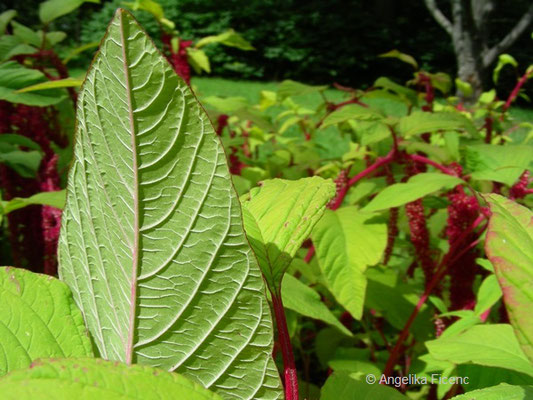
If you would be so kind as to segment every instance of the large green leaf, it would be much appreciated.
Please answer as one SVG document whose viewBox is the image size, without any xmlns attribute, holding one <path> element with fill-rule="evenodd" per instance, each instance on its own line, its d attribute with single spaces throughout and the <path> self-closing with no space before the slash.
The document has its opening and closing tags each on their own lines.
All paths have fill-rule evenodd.
<svg viewBox="0 0 533 400">
<path fill-rule="evenodd" d="M 326 90 L 329 86 L 314 86 L 308 85 L 298 82 L 291 80 L 285 80 L 279 85 L 277 93 L 278 97 L 282 100 L 288 97 L 306 95 Z"/>
<path fill-rule="evenodd" d="M 226 398 L 277 398 L 281 396 L 279 376 L 271 357 L 273 334 L 270 313 L 259 268 L 243 230 L 239 201 L 232 185 L 223 149 L 207 116 L 188 87 L 176 74 L 128 12 L 119 9 L 110 25 L 80 93 L 78 103 L 76 141 L 67 190 L 67 202 L 63 215 L 59 247 L 60 276 L 72 289 L 101 356 L 106 359 L 145 364 L 179 372 L 194 379 Z"/>
<path fill-rule="evenodd" d="M 435 359 L 447 361 L 457 364 L 471 363 L 476 364 L 509 369 L 533 376 L 533 366 L 529 361 L 522 351 L 510 325 L 504 324 L 497 324 L 493 325 L 476 325 L 464 332 L 455 335 L 426 342 L 429 352 Z"/>
<path fill-rule="evenodd" d="M 28 367 L 34 359 L 46 357 L 75 357 L 92 356 L 91 344 L 84 325 L 82 316 L 75 304 L 69 289 L 65 284 L 52 277 L 33 273 L 26 270 L 3 266 L 0 270 L 0 343 L 0 376 L 16 369 Z"/>
<path fill-rule="evenodd" d="M 366 268 L 379 262 L 386 247 L 387 235 L 386 223 L 373 221 L 375 214 L 359 212 L 356 207 L 345 207 L 333 211 L 327 210 L 323 217 L 315 227 L 312 236 L 320 267 L 326 279 L 329 288 L 339 303 L 345 307 L 355 319 L 361 319 L 366 287 L 366 278 L 364 272 Z"/>
<path fill-rule="evenodd" d="M 312 318 L 320 320 L 335 327 L 348 336 L 352 336 L 352 334 L 327 307 L 321 299 L 319 294 L 314 290 L 291 275 L 287 274 L 283 277 L 282 292 L 282 299 L 284 307 L 297 312 L 302 315 Z"/>
<path fill-rule="evenodd" d="M 495 273 L 503 292 L 504 302 L 508 312 L 510 320 L 522 349 L 532 363 L 533 361 L 533 320 L 530 313 L 533 308 L 533 212 L 515 202 L 495 194 L 485 196 L 489 204 L 492 214 L 489 221 L 485 244 L 486 253 L 494 267 Z"/>
<path fill-rule="evenodd" d="M 335 185 L 332 181 L 323 179 L 319 177 L 313 177 L 292 181 L 277 179 L 264 181 L 261 186 L 253 189 L 244 197 L 243 206 L 246 232 L 259 262 L 260 267 L 271 291 L 275 293 L 279 292 L 282 278 L 293 257 L 304 241 L 310 234 L 313 227 L 321 217 L 328 203 L 335 194 Z"/>
<path fill-rule="evenodd" d="M 28 400 L 41 399 L 45 400 L 66 399 L 84 399 L 91 400 L 95 399 L 116 400 L 132 399 L 145 400 L 171 400 L 176 399 L 199 400 L 221 400 L 221 397 L 181 375 L 150 367 L 137 365 L 130 366 L 120 363 L 107 361 L 95 358 L 73 358 L 69 359 L 48 359 L 40 360 L 32 364 L 31 368 L 26 370 L 18 370 L 0 379 L 0 390 L 3 400 Z"/>
<path fill-rule="evenodd" d="M 403 205 L 416 200 L 439 190 L 444 189 L 449 189 L 463 182 L 460 178 L 453 176 L 440 173 L 420 173 L 410 178 L 407 182 L 394 184 L 385 188 L 364 207 L 364 211 L 378 211 Z"/>
<path fill-rule="evenodd" d="M 528 400 L 533 398 L 533 386 L 517 386 L 505 384 L 499 384 L 501 385 L 486 388 L 469 392 L 465 394 L 453 397 L 452 400 Z"/>
<path fill-rule="evenodd" d="M 376 379 L 370 384 L 354 378 L 354 374 L 336 373 L 329 377 L 321 391 L 321 400 L 407 400 L 407 398 L 395 389 L 378 383 L 381 377 L 371 374 L 367 375 L 368 382 L 372 382 L 371 379 Z"/>
<path fill-rule="evenodd" d="M 462 130 L 467 132 L 472 136 L 476 135 L 476 128 L 470 120 L 460 113 L 443 112 L 435 113 L 422 112 L 420 111 L 401 118 L 397 128 L 399 134 L 404 137 L 408 137 L 428 132 L 455 130 Z"/>
</svg>

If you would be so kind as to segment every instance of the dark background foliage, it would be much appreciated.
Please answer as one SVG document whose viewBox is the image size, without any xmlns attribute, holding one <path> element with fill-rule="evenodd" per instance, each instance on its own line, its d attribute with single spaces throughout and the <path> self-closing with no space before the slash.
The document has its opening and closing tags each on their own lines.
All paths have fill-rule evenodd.
<svg viewBox="0 0 533 400">
<path fill-rule="evenodd" d="M 423 68 L 432 72 L 442 71 L 454 75 L 456 66 L 450 38 L 429 14 L 421 0 L 378 0 L 374 1 L 352 0 L 285 0 L 229 0 L 222 2 L 215 0 L 160 0 L 167 18 L 174 22 L 183 39 L 195 39 L 233 28 L 239 32 L 258 49 L 250 53 L 226 47 L 222 52 L 213 45 L 206 49 L 212 63 L 213 75 L 227 78 L 273 80 L 292 79 L 310 83 L 328 83 L 335 82 L 356 87 L 366 87 L 378 77 L 384 75 L 405 81 L 411 78 L 412 70 L 408 65 L 395 60 L 378 58 L 379 54 L 395 49 L 413 55 Z M 86 43 L 99 40 L 116 7 L 125 7 L 123 0 L 111 0 L 99 5 L 87 3 L 79 10 L 56 21 L 57 28 L 67 31 L 71 42 Z M 520 17 L 529 4 L 528 0 L 507 0 L 498 2 L 491 20 L 491 38 L 495 41 L 502 38 Z M 0 11 L 15 7 L 19 12 L 19 20 L 30 25 L 37 21 L 38 1 L 21 1 L 8 0 L 0 4 Z M 533 62 L 531 34 L 524 34 L 508 52 L 514 56 L 523 68 Z M 151 36 L 157 39 L 160 33 L 158 25 L 148 13 L 140 11 L 134 13 Z M 516 72 L 509 68 L 503 70 L 499 89 L 507 93 L 516 81 Z M 84 68 L 92 56 L 89 54 L 78 60 L 78 66 Z M 445 2 L 440 2 L 444 12 L 448 12 Z"/>
</svg>

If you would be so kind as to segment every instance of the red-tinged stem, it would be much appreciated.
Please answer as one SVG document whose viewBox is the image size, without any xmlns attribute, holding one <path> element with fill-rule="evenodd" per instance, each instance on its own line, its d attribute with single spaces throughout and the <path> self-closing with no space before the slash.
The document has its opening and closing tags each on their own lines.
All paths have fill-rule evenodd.
<svg viewBox="0 0 533 400">
<path fill-rule="evenodd" d="M 529 71 L 528 71 L 520 78 L 515 86 L 511 92 L 505 104 L 504 103 L 503 110 L 505 111 L 509 108 L 518 95 L 520 90 L 533 73 L 533 69 Z"/>
<path fill-rule="evenodd" d="M 407 156 L 412 160 L 416 162 L 420 162 L 434 167 L 444 173 L 449 175 L 456 176 L 457 176 L 457 173 L 453 170 L 442 165 L 434 161 L 423 156 L 422 156 L 415 154 L 411 154 Z"/>
<path fill-rule="evenodd" d="M 456 254 L 457 249 L 465 238 L 469 234 L 484 220 L 484 216 L 480 215 L 455 241 L 450 247 L 449 251 L 442 260 L 438 267 L 436 272 L 432 279 L 428 284 L 424 292 L 420 298 L 405 325 L 387 361 L 383 374 L 390 377 L 401 353 L 403 343 L 409 334 L 411 326 L 426 301 L 433 290 L 438 284 L 446 272 L 449 266 L 459 257 L 478 243 L 479 239 L 471 243 Z"/>
<path fill-rule="evenodd" d="M 314 255 L 315 253 L 315 248 L 312 244 L 308 251 L 305 257 L 304 258 L 304 262 L 309 263 Z"/>
<path fill-rule="evenodd" d="M 389 163 L 394 160 L 396 154 L 393 148 L 386 156 L 382 158 L 378 158 L 374 163 L 364 170 L 350 179 L 347 186 L 348 187 L 352 186 L 360 180 L 368 175 L 373 172 L 380 167 Z M 342 195 L 341 204 L 344 197 Z"/>
<path fill-rule="evenodd" d="M 298 386 L 297 373 L 295 365 L 293 352 L 289 334 L 286 321 L 285 314 L 280 292 L 276 294 L 272 293 L 272 300 L 278 335 L 278 341 L 281 348 L 284 367 L 285 395 L 285 400 L 298 400 Z"/>
<path fill-rule="evenodd" d="M 493 120 L 492 116 L 490 116 L 485 118 L 485 126 L 486 130 L 485 143 L 486 143 L 490 144 L 492 140 L 493 124 Z"/>
</svg>

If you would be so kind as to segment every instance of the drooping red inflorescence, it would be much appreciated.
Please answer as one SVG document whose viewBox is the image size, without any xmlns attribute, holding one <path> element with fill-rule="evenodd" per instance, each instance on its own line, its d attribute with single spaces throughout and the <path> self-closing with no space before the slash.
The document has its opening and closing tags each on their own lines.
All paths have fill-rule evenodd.
<svg viewBox="0 0 533 400">
<path fill-rule="evenodd" d="M 27 137 L 39 144 L 44 154 L 36 179 L 24 178 L 10 168 L 4 165 L 0 165 L 0 184 L 3 190 L 3 196 L 7 200 L 17 197 L 27 197 L 42 191 L 60 190 L 57 166 L 57 157 L 51 146 L 51 139 L 61 146 L 65 145 L 66 141 L 61 134 L 58 126 L 56 112 L 52 109 L 0 102 L 0 114 L 4 117 L 0 126 L 0 133 L 16 133 Z M 24 267 L 36 272 L 43 272 L 53 275 L 57 272 L 56 250 L 60 221 L 60 211 L 49 207 L 30 206 L 14 211 L 7 215 L 13 263 L 19 267 Z"/>
<path fill-rule="evenodd" d="M 176 73 L 190 86 L 191 70 L 187 57 L 187 48 L 192 45 L 192 41 L 180 40 L 177 51 L 173 51 L 171 43 L 172 36 L 168 34 L 163 34 L 162 39 L 163 43 L 167 49 L 168 53 L 166 57 L 173 67 Z"/>
<path fill-rule="evenodd" d="M 422 199 L 418 200 L 408 203 L 405 207 L 410 229 L 410 239 L 415 249 L 418 262 L 422 268 L 424 274 L 426 287 L 434 276 L 435 265 L 430 247 L 430 238 L 425 215 Z M 412 176 L 422 171 L 423 167 L 418 163 L 407 161 L 406 168 L 407 176 Z"/>
<path fill-rule="evenodd" d="M 475 247 L 465 252 L 452 263 L 449 267 L 448 273 L 450 277 L 450 298 L 452 310 L 463 309 L 472 309 L 475 305 L 475 294 L 473 290 L 473 285 L 476 275 L 479 271 L 475 260 L 479 256 L 479 252 Z M 475 197 L 467 195 L 462 186 L 458 186 L 447 196 L 451 203 L 448 207 L 448 217 L 446 231 L 446 235 L 450 244 L 455 243 L 465 231 L 469 228 L 479 215 L 480 211 L 479 203 Z M 477 233 L 473 232 L 465 237 L 462 241 L 461 249 L 477 239 Z"/>
<path fill-rule="evenodd" d="M 533 189 L 528 188 L 529 185 L 533 180 L 530 176 L 530 172 L 526 169 L 522 174 L 519 179 L 510 189 L 509 195 L 511 199 L 520 199 L 524 198 L 528 194 L 533 193 Z"/>
</svg>

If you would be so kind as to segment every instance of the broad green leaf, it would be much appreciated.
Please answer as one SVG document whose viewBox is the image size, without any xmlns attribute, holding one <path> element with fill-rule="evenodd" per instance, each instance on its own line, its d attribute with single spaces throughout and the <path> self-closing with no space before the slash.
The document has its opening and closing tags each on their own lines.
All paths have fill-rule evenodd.
<svg viewBox="0 0 533 400">
<path fill-rule="evenodd" d="M 312 318 L 320 320 L 335 327 L 346 335 L 352 336 L 351 332 L 341 323 L 322 301 L 319 294 L 314 290 L 291 275 L 285 274 L 282 285 L 282 299 L 284 307 L 297 312 L 302 315 Z"/>
<path fill-rule="evenodd" d="M 107 361 L 96 358 L 73 358 L 69 359 L 45 359 L 34 362 L 29 370 L 17 370 L 0 380 L 0 391 L 4 400 L 28 400 L 41 399 L 45 400 L 64 399 L 94 399 L 117 400 L 131 399 L 154 400 L 171 400 L 176 399 L 199 400 L 221 400 L 221 397 L 181 375 L 150 367 L 137 365 L 130 366 L 120 363 Z"/>
<path fill-rule="evenodd" d="M 99 4 L 101 2 L 98 0 L 48 0 L 41 3 L 39 7 L 39 16 L 42 23 L 47 24 L 52 21 L 75 10 L 80 7 L 83 3 L 87 2 Z"/>
<path fill-rule="evenodd" d="M 515 202 L 495 194 L 484 196 L 488 202 L 492 214 L 490 218 L 485 243 L 485 249 L 488 257 L 494 267 L 495 273 L 503 293 L 504 302 L 512 325 L 521 347 L 531 362 L 533 362 L 533 320 L 530 313 L 533 308 L 533 212 Z"/>
<path fill-rule="evenodd" d="M 525 145 L 515 145 L 497 146 L 485 144 L 480 144 L 466 147 L 466 166 L 473 171 L 471 175 L 473 179 L 484 180 L 490 180 L 503 183 L 509 186 L 513 185 L 523 172 L 533 160 L 533 147 Z"/>
<path fill-rule="evenodd" d="M 379 55 L 379 57 L 386 58 L 395 58 L 403 62 L 411 65 L 416 70 L 418 70 L 418 64 L 415 59 L 411 55 L 401 52 L 396 49 L 394 49 L 390 51 Z"/>
<path fill-rule="evenodd" d="M 533 385 L 533 378 L 532 376 L 501 368 L 483 366 L 471 364 L 464 364 L 457 367 L 454 375 L 469 378 L 469 384 L 463 386 L 466 392 L 470 392 L 476 390 L 495 386 L 503 383 L 511 385 Z"/>
<path fill-rule="evenodd" d="M 476 325 L 466 331 L 459 334 L 426 342 L 426 346 L 433 357 L 438 360 L 443 360 L 459 364 L 471 363 L 475 364 L 509 369 L 533 376 L 533 366 L 522 351 L 510 325 L 504 324 L 496 324 L 492 325 Z"/>
<path fill-rule="evenodd" d="M 366 376 L 373 376 L 376 380 L 375 383 L 371 384 L 365 382 L 366 377 L 364 377 L 360 380 L 355 378 L 350 374 L 336 372 L 328 378 L 324 386 L 321 390 L 321 400 L 407 400 L 407 398 L 398 391 L 393 388 L 379 384 L 380 376 L 376 376 L 372 374 Z"/>
<path fill-rule="evenodd" d="M 473 95 L 473 90 L 471 84 L 456 77 L 455 82 L 456 88 L 462 92 L 465 97 L 469 97 Z"/>
<path fill-rule="evenodd" d="M 66 33 L 62 31 L 58 31 L 48 32 L 45 34 L 41 31 L 38 32 L 41 38 L 44 36 L 46 43 L 46 47 L 52 47 L 58 43 L 66 39 L 67 35 Z"/>
<path fill-rule="evenodd" d="M 293 257 L 304 241 L 310 234 L 313 227 L 321 217 L 328 203 L 335 194 L 335 185 L 332 181 L 323 179 L 319 177 L 313 177 L 292 181 L 277 179 L 264 181 L 261 186 L 253 189 L 245 196 L 242 203 L 244 215 L 244 222 L 247 235 L 258 259 L 261 270 L 270 289 L 274 293 L 279 293 L 282 278 Z"/>
<path fill-rule="evenodd" d="M 371 220 L 377 215 L 368 213 L 361 213 L 354 207 L 345 207 L 333 211 L 327 210 L 322 218 L 313 230 L 312 237 L 320 267 L 325 277 L 329 288 L 339 303 L 345 307 L 355 319 L 361 319 L 366 287 L 366 278 L 364 272 L 368 266 L 374 265 L 380 261 L 386 246 L 387 237 L 386 224 Z"/>
<path fill-rule="evenodd" d="M 223 113 L 234 113 L 234 112 L 249 106 L 248 100 L 244 97 L 226 97 L 226 98 L 215 96 L 210 96 L 203 99 L 203 102 L 209 105 L 215 107 L 219 111 Z"/>
<path fill-rule="evenodd" d="M 322 123 L 321 128 L 325 128 L 329 126 L 344 122 L 348 120 L 360 120 L 364 121 L 369 120 L 378 120 L 384 118 L 381 114 L 373 109 L 354 104 L 349 104 L 333 112 L 326 117 Z"/>
<path fill-rule="evenodd" d="M 12 145 L 21 146 L 29 148 L 35 150 L 41 150 L 41 146 L 29 138 L 23 135 L 15 134 L 3 133 L 0 137 L 0 143 L 6 143 Z"/>
<path fill-rule="evenodd" d="M 80 79 L 69 78 L 54 80 L 49 81 L 40 83 L 23 88 L 16 91 L 16 93 L 23 93 L 41 90 L 50 89 L 62 88 L 73 87 L 80 87 L 84 81 Z"/>
<path fill-rule="evenodd" d="M 269 309 L 259 268 L 243 230 L 239 201 L 233 188 L 223 149 L 207 116 L 184 81 L 179 77 L 128 12 L 118 9 L 109 27 L 79 95 L 74 157 L 69 176 L 58 251 L 60 277 L 71 287 L 101 356 L 106 359 L 148 365 L 182 373 L 225 398 L 281 398 L 279 375 L 271 358 L 273 333 Z"/>
<path fill-rule="evenodd" d="M 303 95 L 322 91 L 326 90 L 328 86 L 314 86 L 308 85 L 298 82 L 291 80 L 284 80 L 279 86 L 277 91 L 277 95 L 281 101 L 282 100 L 288 97 Z"/>
<path fill-rule="evenodd" d="M 25 68 L 17 62 L 11 61 L 0 64 L 0 100 L 5 100 L 14 103 L 18 103 L 33 106 L 47 106 L 57 104 L 65 98 L 65 94 L 58 89 L 25 93 L 16 93 L 16 90 L 42 82 L 47 81 L 46 77 L 41 72 L 34 69 Z"/>
<path fill-rule="evenodd" d="M 151 0 L 136 0 L 133 2 L 128 2 L 124 4 L 132 8 L 134 11 L 139 10 L 147 11 L 153 15 L 157 20 L 161 20 L 164 16 L 164 11 L 162 6 L 158 2 Z"/>
<path fill-rule="evenodd" d="M 209 60 L 207 56 L 203 50 L 198 49 L 189 47 L 186 51 L 187 51 L 188 60 L 198 74 L 203 70 L 209 73 L 211 72 Z"/>
<path fill-rule="evenodd" d="M 195 47 L 200 48 L 208 44 L 215 43 L 220 43 L 227 46 L 232 47 L 238 48 L 241 50 L 256 50 L 253 46 L 239 34 L 232 29 L 230 29 L 227 31 L 216 35 L 204 37 L 197 42 Z"/>
<path fill-rule="evenodd" d="M 31 205 L 45 205 L 54 207 L 60 209 L 64 208 L 65 204 L 66 190 L 61 190 L 59 191 L 41 192 L 27 198 L 21 198 L 17 197 L 3 203 L 3 213 L 6 214 L 24 207 Z"/>
<path fill-rule="evenodd" d="M 410 178 L 407 182 L 394 184 L 385 188 L 374 197 L 362 210 L 370 212 L 383 210 L 400 206 L 416 200 L 442 189 L 450 189 L 464 182 L 457 177 L 440 173 L 421 173 Z"/>
<path fill-rule="evenodd" d="M 13 35 L 15 36 L 23 42 L 31 45 L 36 47 L 40 47 L 42 43 L 42 36 L 38 35 L 40 34 L 26 26 L 15 21 L 11 21 L 11 25 L 13 29 Z"/>
<path fill-rule="evenodd" d="M 0 15 L 0 35 L 3 35 L 7 26 L 11 20 L 17 16 L 17 11 L 12 9 L 4 11 Z"/>
<path fill-rule="evenodd" d="M 80 357 L 93 355 L 91 344 L 84 325 L 82 316 L 75 304 L 69 289 L 66 285 L 53 277 L 33 273 L 26 270 L 9 267 L 0 267 L 0 274 L 0 333 L 0 377 L 13 370 L 28 367 L 36 358 L 55 357 Z M 4 393 L 0 390 L 4 399 Z"/>
<path fill-rule="evenodd" d="M 400 119 L 397 129 L 399 135 L 406 138 L 428 132 L 455 130 L 467 131 L 471 136 L 475 136 L 477 132 L 476 128 L 471 121 L 460 113 L 445 112 L 431 113 L 418 111 L 411 114 Z"/>
<path fill-rule="evenodd" d="M 517 386 L 505 384 L 499 384 L 501 385 L 481 389 L 469 392 L 465 394 L 453 397 L 452 400 L 528 400 L 533 398 L 533 386 Z"/>
</svg>

